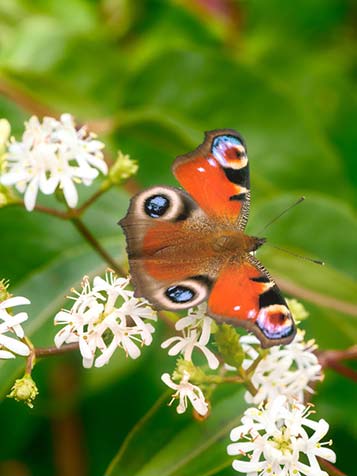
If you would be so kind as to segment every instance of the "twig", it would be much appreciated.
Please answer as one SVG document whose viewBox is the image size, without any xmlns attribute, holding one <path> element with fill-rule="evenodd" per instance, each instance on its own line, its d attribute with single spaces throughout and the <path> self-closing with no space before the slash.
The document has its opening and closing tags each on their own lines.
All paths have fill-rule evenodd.
<svg viewBox="0 0 357 476">
<path fill-rule="evenodd" d="M 54 216 L 63 220 L 70 220 L 79 232 L 93 248 L 111 267 L 117 273 L 122 276 L 126 274 L 119 264 L 110 256 L 80 219 L 80 214 L 101 195 L 105 191 L 97 191 L 80 209 L 70 209 L 66 212 L 59 211 L 54 209 L 37 205 L 34 209 L 39 212 Z M 23 206 L 22 200 L 11 204 L 13 206 Z"/>
<path fill-rule="evenodd" d="M 106 188 L 100 188 L 90 197 L 78 208 L 76 209 L 77 215 L 78 216 L 82 216 L 82 215 L 87 209 L 92 204 L 107 191 L 110 187 Z"/>
<path fill-rule="evenodd" d="M 70 216 L 68 212 L 65 212 L 51 208 L 40 205 L 36 205 L 34 209 L 35 211 L 46 214 L 54 216 L 63 220 L 67 220 Z M 24 207 L 24 202 L 21 200 L 19 200 L 15 202 L 12 202 L 6 205 L 8 207 L 13 206 L 17 206 Z"/>
<path fill-rule="evenodd" d="M 91 245 L 102 258 L 110 265 L 112 269 L 120 275 L 125 277 L 125 272 L 121 267 L 106 251 L 92 234 L 89 230 L 79 218 L 75 217 L 71 219 L 71 223 L 72 222 L 79 232 Z"/>
<path fill-rule="evenodd" d="M 330 368 L 334 370 L 338 373 L 351 380 L 355 382 L 357 382 L 357 371 L 354 370 L 338 362 L 330 362 L 328 366 Z"/>
<path fill-rule="evenodd" d="M 319 305 L 326 308 L 333 309 L 346 314 L 354 316 L 357 316 L 357 305 L 336 299 L 326 295 L 315 292 L 295 284 L 290 281 L 283 279 L 276 279 L 277 283 L 280 288 L 284 291 L 295 296 L 309 301 Z"/>
<path fill-rule="evenodd" d="M 352 381 L 357 382 L 357 371 L 346 366 L 341 363 L 342 361 L 349 360 L 357 360 L 357 346 L 353 346 L 349 348 L 344 350 L 332 350 L 318 351 L 316 354 L 322 367 L 326 368 L 330 368 L 334 370 L 347 378 L 351 379 Z"/>
<path fill-rule="evenodd" d="M 221 378 L 223 382 L 232 383 L 245 383 L 245 381 L 241 378 L 243 377 L 238 376 L 234 375 L 236 376 L 225 376 L 221 377 Z"/>
<path fill-rule="evenodd" d="M 79 344 L 77 343 L 70 343 L 72 344 L 67 344 L 60 347 L 61 348 L 54 347 L 56 346 L 45 348 L 38 348 L 34 349 L 36 357 L 46 357 L 55 355 L 64 354 L 64 353 L 79 349 Z"/>
<path fill-rule="evenodd" d="M 21 340 L 29 347 L 30 351 L 29 355 L 27 356 L 25 370 L 25 374 L 31 375 L 34 366 L 37 358 L 46 357 L 50 356 L 63 354 L 67 352 L 79 349 L 79 344 L 77 343 L 66 344 L 59 348 L 55 346 L 46 348 L 35 348 L 31 341 L 28 337 L 25 337 Z"/>
<path fill-rule="evenodd" d="M 30 352 L 28 356 L 27 355 L 25 370 L 25 374 L 31 375 L 31 373 L 36 361 L 36 353 L 32 343 L 29 339 L 25 337 L 23 340 L 28 346 L 30 350 Z"/>
<path fill-rule="evenodd" d="M 331 463 L 324 459 L 320 457 L 317 457 L 318 461 L 322 468 L 323 468 L 327 471 L 330 476 L 347 476 L 346 473 L 343 472 L 337 468 Z"/>
<path fill-rule="evenodd" d="M 328 366 L 331 361 L 337 362 L 347 360 L 357 360 L 357 345 L 356 345 L 344 350 L 331 350 L 317 351 L 317 355 L 322 366 Z"/>
<path fill-rule="evenodd" d="M 48 116 L 57 117 L 60 115 L 47 105 L 40 102 L 38 98 L 36 98 L 28 92 L 14 84 L 9 82 L 3 78 L 1 78 L 0 83 L 0 93 L 13 101 L 29 113 L 40 116 Z"/>
</svg>

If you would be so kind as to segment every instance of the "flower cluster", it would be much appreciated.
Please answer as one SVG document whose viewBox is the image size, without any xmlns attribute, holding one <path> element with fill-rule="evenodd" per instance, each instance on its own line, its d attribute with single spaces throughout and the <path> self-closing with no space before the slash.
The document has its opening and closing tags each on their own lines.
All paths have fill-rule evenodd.
<svg viewBox="0 0 357 476">
<path fill-rule="evenodd" d="M 108 271 L 104 279 L 98 276 L 94 277 L 92 286 L 87 276 L 83 280 L 81 293 L 75 292 L 74 303 L 70 310 L 61 310 L 55 317 L 55 324 L 65 325 L 55 336 L 55 343 L 58 348 L 65 343 L 78 343 L 83 360 L 83 366 L 87 368 L 94 366 L 100 367 L 106 364 L 118 347 L 123 349 L 127 355 L 133 359 L 137 358 L 141 355 L 140 346 L 151 344 L 154 328 L 151 323 L 157 319 L 156 314 L 151 308 L 146 300 L 134 298 L 134 292 L 128 289 L 130 279 L 117 277 L 112 271 Z"/>
<path fill-rule="evenodd" d="M 304 402 L 304 392 L 314 393 L 309 383 L 322 379 L 321 366 L 314 352 L 317 347 L 314 340 L 304 341 L 305 332 L 299 329 L 293 342 L 286 346 L 273 346 L 260 361 L 253 374 L 251 380 L 258 393 L 254 396 L 246 391 L 245 398 L 248 403 L 258 404 L 265 401 L 271 400 L 280 395 L 284 395 L 300 402 Z M 254 336 L 242 336 L 240 341 L 247 357 L 243 363 L 243 368 L 248 368 L 259 355 L 255 345 L 259 346 L 259 342 Z"/>
<path fill-rule="evenodd" d="M 10 359 L 15 358 L 16 355 L 25 356 L 29 355 L 30 351 L 28 346 L 20 340 L 24 338 L 24 332 L 21 324 L 28 319 L 28 314 L 25 312 L 20 312 L 13 315 L 11 311 L 13 307 L 21 305 L 30 304 L 30 302 L 27 298 L 18 296 L 19 297 L 9 297 L 1 302 L 0 303 L 0 359 Z"/>
<path fill-rule="evenodd" d="M 98 175 L 99 171 L 107 175 L 107 166 L 103 159 L 102 150 L 105 144 L 95 139 L 94 135 L 88 133 L 85 127 L 76 130 L 73 118 L 70 114 L 62 114 L 59 120 L 46 116 L 41 123 L 35 115 L 27 122 L 21 141 L 11 140 L 5 157 L 5 170 L 0 180 L 3 185 L 9 186 L 14 185 L 20 193 L 24 193 L 24 202 L 27 210 L 30 211 L 34 208 L 39 190 L 47 195 L 53 194 L 58 187 L 62 190 L 66 201 L 69 207 L 75 207 L 79 201 L 75 183 L 82 183 L 89 186 Z"/>
<path fill-rule="evenodd" d="M 228 454 L 240 457 L 233 461 L 233 468 L 240 473 L 246 473 L 252 476 L 266 476 L 270 475 L 293 476 L 327 476 L 326 472 L 322 471 L 317 458 L 319 457 L 331 462 L 335 462 L 335 454 L 331 449 L 324 447 L 332 442 L 321 443 L 328 430 L 329 426 L 325 420 L 314 421 L 310 419 L 311 409 L 299 403 L 293 402 L 282 395 L 259 408 L 251 407 L 246 410 L 241 420 L 241 425 L 231 430 L 231 440 L 236 442 L 228 446 Z"/>
<path fill-rule="evenodd" d="M 178 365 L 179 371 L 174 371 L 172 379 L 168 373 L 163 374 L 161 378 L 165 384 L 176 391 L 172 396 L 171 405 L 176 398 L 180 401 L 177 407 L 177 413 L 183 413 L 187 408 L 188 401 L 190 401 L 193 407 L 198 414 L 202 416 L 206 415 L 208 411 L 208 406 L 203 393 L 199 386 L 193 384 L 190 380 L 192 377 L 192 373 L 199 373 L 192 362 L 192 355 L 195 348 L 201 352 L 207 360 L 208 366 L 212 369 L 217 369 L 219 365 L 219 361 L 215 355 L 207 346 L 209 342 L 214 322 L 207 314 L 207 305 L 204 303 L 194 308 L 190 308 L 187 315 L 176 322 L 175 326 L 176 330 L 181 332 L 182 336 L 175 336 L 168 339 L 161 344 L 161 347 L 165 349 L 171 347 L 168 352 L 169 356 L 182 355 L 184 360 L 178 360 Z"/>
<path fill-rule="evenodd" d="M 217 369 L 219 362 L 217 358 L 207 346 L 210 339 L 212 325 L 214 325 L 213 320 L 206 314 L 207 306 L 205 303 L 193 308 L 189 309 L 187 316 L 177 321 L 175 325 L 176 330 L 181 331 L 183 335 L 173 337 L 168 339 L 162 343 L 161 347 L 166 348 L 171 347 L 168 353 L 171 356 L 182 354 L 185 360 L 191 361 L 193 350 L 196 348 L 202 352 L 206 358 L 209 366 L 212 369 Z"/>
</svg>

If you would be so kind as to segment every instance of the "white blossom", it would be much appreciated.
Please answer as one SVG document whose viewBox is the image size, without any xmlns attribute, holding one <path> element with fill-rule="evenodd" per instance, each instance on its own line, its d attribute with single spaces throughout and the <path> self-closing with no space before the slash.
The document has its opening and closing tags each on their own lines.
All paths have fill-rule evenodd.
<svg viewBox="0 0 357 476">
<path fill-rule="evenodd" d="M 203 416 L 207 414 L 208 410 L 208 405 L 204 397 L 202 390 L 197 386 L 189 382 L 190 377 L 189 373 L 185 371 L 180 383 L 177 384 L 173 382 L 169 374 L 167 372 L 161 376 L 162 381 L 169 387 L 175 390 L 175 392 L 172 396 L 172 401 L 171 399 L 170 406 L 176 398 L 180 401 L 177 407 L 177 413 L 181 414 L 186 411 L 189 400 L 196 411 L 199 415 Z"/>
<path fill-rule="evenodd" d="M 182 331 L 182 336 L 175 336 L 164 341 L 160 346 L 165 349 L 171 346 L 168 353 L 171 356 L 182 354 L 185 360 L 191 361 L 193 351 L 196 347 L 203 353 L 207 360 L 208 364 L 211 369 L 215 369 L 219 366 L 219 361 L 212 351 L 206 346 L 209 342 L 211 333 L 211 329 L 213 321 L 210 317 L 206 315 L 206 304 L 200 304 L 199 306 L 190 309 L 187 316 L 177 321 L 175 327 L 177 331 Z"/>
<path fill-rule="evenodd" d="M 151 323 L 157 319 L 156 314 L 151 308 L 146 300 L 135 298 L 133 291 L 127 288 L 130 282 L 129 278 L 117 277 L 113 272 L 109 271 L 104 279 L 99 276 L 94 277 L 92 287 L 88 277 L 83 278 L 82 293 L 75 292 L 74 303 L 70 310 L 61 310 L 55 317 L 55 324 L 64 325 L 55 337 L 55 343 L 58 348 L 65 343 L 73 343 L 78 342 L 83 361 L 83 366 L 87 368 L 94 366 L 100 367 L 108 363 L 111 357 L 117 348 L 122 348 L 127 356 L 133 359 L 139 358 L 141 352 L 140 347 L 151 345 L 154 328 Z"/>
<path fill-rule="evenodd" d="M 262 402 L 276 397 L 282 394 L 292 398 L 300 402 L 304 402 L 304 392 L 314 393 L 310 383 L 322 379 L 321 367 L 314 352 L 317 347 L 314 340 L 304 341 L 305 332 L 299 329 L 294 340 L 291 344 L 284 346 L 275 346 L 271 348 L 258 364 L 252 376 L 251 380 L 254 386 L 257 390 L 257 394 L 253 396 L 247 391 L 244 397 L 248 403 L 258 404 Z M 243 363 L 243 366 L 246 370 L 258 356 L 258 351 L 254 348 L 254 344 L 258 344 L 258 340 L 253 336 L 242 336 L 240 341 L 247 357 Z"/>
<path fill-rule="evenodd" d="M 290 401 L 284 396 L 280 396 L 269 402 L 266 406 L 258 408 L 252 407 L 246 410 L 241 420 L 241 425 L 231 431 L 231 440 L 237 443 L 230 444 L 227 449 L 229 455 L 240 456 L 232 462 L 233 467 L 237 472 L 253 476 L 328 476 L 326 472 L 321 470 L 317 456 L 333 463 L 335 462 L 335 453 L 325 446 L 332 442 L 320 442 L 327 433 L 329 426 L 325 420 L 321 419 L 317 421 L 310 419 L 311 412 L 309 407 Z"/>
<path fill-rule="evenodd" d="M 24 194 L 24 202 L 27 210 L 30 211 L 34 208 L 39 190 L 46 195 L 53 194 L 58 187 L 62 190 L 66 201 L 69 207 L 75 207 L 78 202 L 78 194 L 75 184 L 80 183 L 89 186 L 98 175 L 99 171 L 107 175 L 107 166 L 103 159 L 103 143 L 97 140 L 93 134 L 89 134 L 85 127 L 76 130 L 73 118 L 70 114 L 62 114 L 59 120 L 46 116 L 41 123 L 36 116 L 32 116 L 25 125 L 25 130 L 21 141 L 11 140 L 7 151 L 5 163 L 5 171 L 0 179 L 0 183 L 7 186 L 15 185 L 18 191 Z"/>
<path fill-rule="evenodd" d="M 16 314 L 9 313 L 11 309 L 16 306 L 30 304 L 30 301 L 24 297 L 19 296 L 17 297 L 10 297 L 0 303 L 0 359 L 8 359 L 15 358 L 16 354 L 21 356 L 25 356 L 29 355 L 30 351 L 29 347 L 25 343 L 20 340 L 24 338 L 24 332 L 21 324 L 28 319 L 28 314 L 25 312 L 20 312 Z"/>
</svg>

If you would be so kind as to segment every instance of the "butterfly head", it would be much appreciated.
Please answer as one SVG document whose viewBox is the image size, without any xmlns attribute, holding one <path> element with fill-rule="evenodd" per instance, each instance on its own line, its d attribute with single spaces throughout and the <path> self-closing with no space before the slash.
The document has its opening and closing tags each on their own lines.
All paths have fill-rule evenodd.
<svg viewBox="0 0 357 476">
<path fill-rule="evenodd" d="M 249 252 L 253 252 L 255 251 L 260 247 L 267 241 L 266 238 L 250 237 L 251 241 Z"/>
</svg>

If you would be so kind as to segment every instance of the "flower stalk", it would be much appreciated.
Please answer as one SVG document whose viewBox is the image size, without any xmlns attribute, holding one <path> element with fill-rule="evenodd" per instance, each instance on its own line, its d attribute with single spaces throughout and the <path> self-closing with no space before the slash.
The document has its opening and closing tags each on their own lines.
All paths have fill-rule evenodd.
<svg viewBox="0 0 357 476">
<path fill-rule="evenodd" d="M 102 246 L 86 226 L 81 219 L 77 217 L 70 218 L 70 220 L 78 231 L 91 246 L 104 260 L 115 272 L 122 276 L 125 276 L 125 272 L 123 269 Z"/>
</svg>

